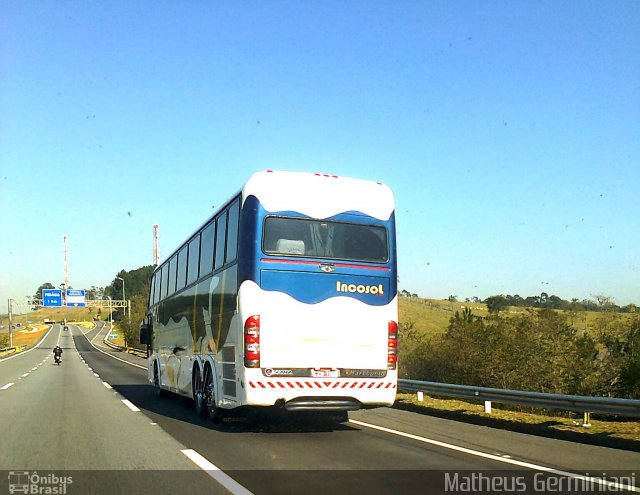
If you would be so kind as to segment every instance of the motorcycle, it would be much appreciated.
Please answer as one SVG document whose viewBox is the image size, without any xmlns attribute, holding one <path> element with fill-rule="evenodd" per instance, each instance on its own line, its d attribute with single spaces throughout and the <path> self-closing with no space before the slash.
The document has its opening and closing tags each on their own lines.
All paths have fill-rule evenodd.
<svg viewBox="0 0 640 495">
<path fill-rule="evenodd" d="M 54 360 L 56 365 L 57 363 L 58 367 L 61 363 L 61 356 L 59 355 L 54 355 Z"/>
</svg>

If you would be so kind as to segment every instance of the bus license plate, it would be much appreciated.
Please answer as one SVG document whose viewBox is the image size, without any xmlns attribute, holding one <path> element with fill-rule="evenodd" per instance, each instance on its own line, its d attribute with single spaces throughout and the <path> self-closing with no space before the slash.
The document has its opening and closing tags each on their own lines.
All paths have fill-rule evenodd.
<svg viewBox="0 0 640 495">
<path fill-rule="evenodd" d="M 339 370 L 335 369 L 312 369 L 311 371 L 311 375 L 312 377 L 321 378 L 335 378 L 339 377 Z"/>
</svg>

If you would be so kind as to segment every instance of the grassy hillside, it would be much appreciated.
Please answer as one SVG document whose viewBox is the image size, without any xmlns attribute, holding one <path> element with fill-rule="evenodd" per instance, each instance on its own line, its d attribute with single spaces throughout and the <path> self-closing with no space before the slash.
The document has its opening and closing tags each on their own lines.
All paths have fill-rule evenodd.
<svg viewBox="0 0 640 495">
<path fill-rule="evenodd" d="M 458 311 L 462 312 L 464 308 L 469 307 L 475 316 L 487 317 L 489 313 L 485 304 L 479 303 L 453 302 L 422 298 L 399 297 L 399 324 L 406 325 L 413 323 L 413 329 L 430 336 L 443 333 L 449 325 L 449 319 Z M 617 322 L 625 322 L 633 317 L 633 313 L 620 313 L 585 311 L 575 312 L 557 310 L 558 312 L 566 314 L 576 329 L 595 335 L 607 327 L 615 326 Z M 515 315 L 528 312 L 532 308 L 516 307 L 509 307 L 500 315 Z"/>
<path fill-rule="evenodd" d="M 399 314 L 399 324 L 406 326 L 413 324 L 413 328 L 428 335 L 434 335 L 443 333 L 446 329 L 449 323 L 449 319 L 455 314 L 455 311 L 461 311 L 465 307 L 470 307 L 474 315 L 481 316 L 488 316 L 486 305 L 479 303 L 465 303 L 457 302 L 453 303 L 446 301 L 418 298 L 400 297 L 398 310 Z"/>
<path fill-rule="evenodd" d="M 99 308 L 76 308 L 56 307 L 54 308 L 41 308 L 37 310 L 22 314 L 13 314 L 12 319 L 13 323 L 20 323 L 25 327 L 30 321 L 32 325 L 41 323 L 46 319 L 52 320 L 58 322 L 65 319 L 69 322 L 86 321 L 91 321 Z M 8 323 L 8 317 L 6 314 L 2 316 L 2 323 L 5 327 Z M 103 315 L 107 315 L 108 311 L 102 310 Z"/>
</svg>

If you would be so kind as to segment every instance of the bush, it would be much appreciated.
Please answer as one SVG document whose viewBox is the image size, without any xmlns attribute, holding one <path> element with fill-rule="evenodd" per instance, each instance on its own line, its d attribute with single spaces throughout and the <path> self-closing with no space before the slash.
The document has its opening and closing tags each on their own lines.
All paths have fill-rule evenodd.
<svg viewBox="0 0 640 495">
<path fill-rule="evenodd" d="M 614 331 L 610 329 L 596 337 L 579 332 L 570 322 L 566 314 L 550 310 L 542 310 L 516 316 L 502 317 L 495 315 L 484 320 L 474 317 L 470 312 L 458 313 L 451 319 L 446 333 L 440 337 L 428 338 L 414 330 L 412 325 L 401 325 L 400 342 L 400 365 L 401 377 L 440 382 L 552 393 L 594 396 L 640 397 L 640 317 L 625 324 L 618 320 Z"/>
</svg>

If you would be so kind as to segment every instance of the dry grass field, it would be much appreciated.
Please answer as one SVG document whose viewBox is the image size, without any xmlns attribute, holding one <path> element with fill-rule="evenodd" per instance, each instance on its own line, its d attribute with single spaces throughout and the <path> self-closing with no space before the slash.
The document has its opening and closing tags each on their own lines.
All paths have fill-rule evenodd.
<svg viewBox="0 0 640 495">
<path fill-rule="evenodd" d="M 440 300 L 422 298 L 400 297 L 398 310 L 399 314 L 399 324 L 413 323 L 413 328 L 428 335 L 442 334 L 448 327 L 450 318 L 458 311 L 462 312 L 465 308 L 469 308 L 475 316 L 485 317 L 489 315 L 486 305 L 482 303 L 452 302 Z M 602 313 L 585 311 L 572 313 L 568 311 L 560 311 L 568 316 L 570 322 L 580 331 L 584 331 L 591 334 L 595 334 L 604 322 L 625 321 L 633 315 L 625 313 Z M 500 315 L 512 315 L 525 314 L 531 309 L 520 307 L 509 307 Z"/>
<path fill-rule="evenodd" d="M 36 344 L 39 341 L 49 328 L 49 325 L 34 325 L 36 326 L 26 329 L 18 329 L 14 330 L 13 335 L 13 343 L 15 347 L 18 347 L 26 345 L 28 349 L 29 348 Z"/>
</svg>

